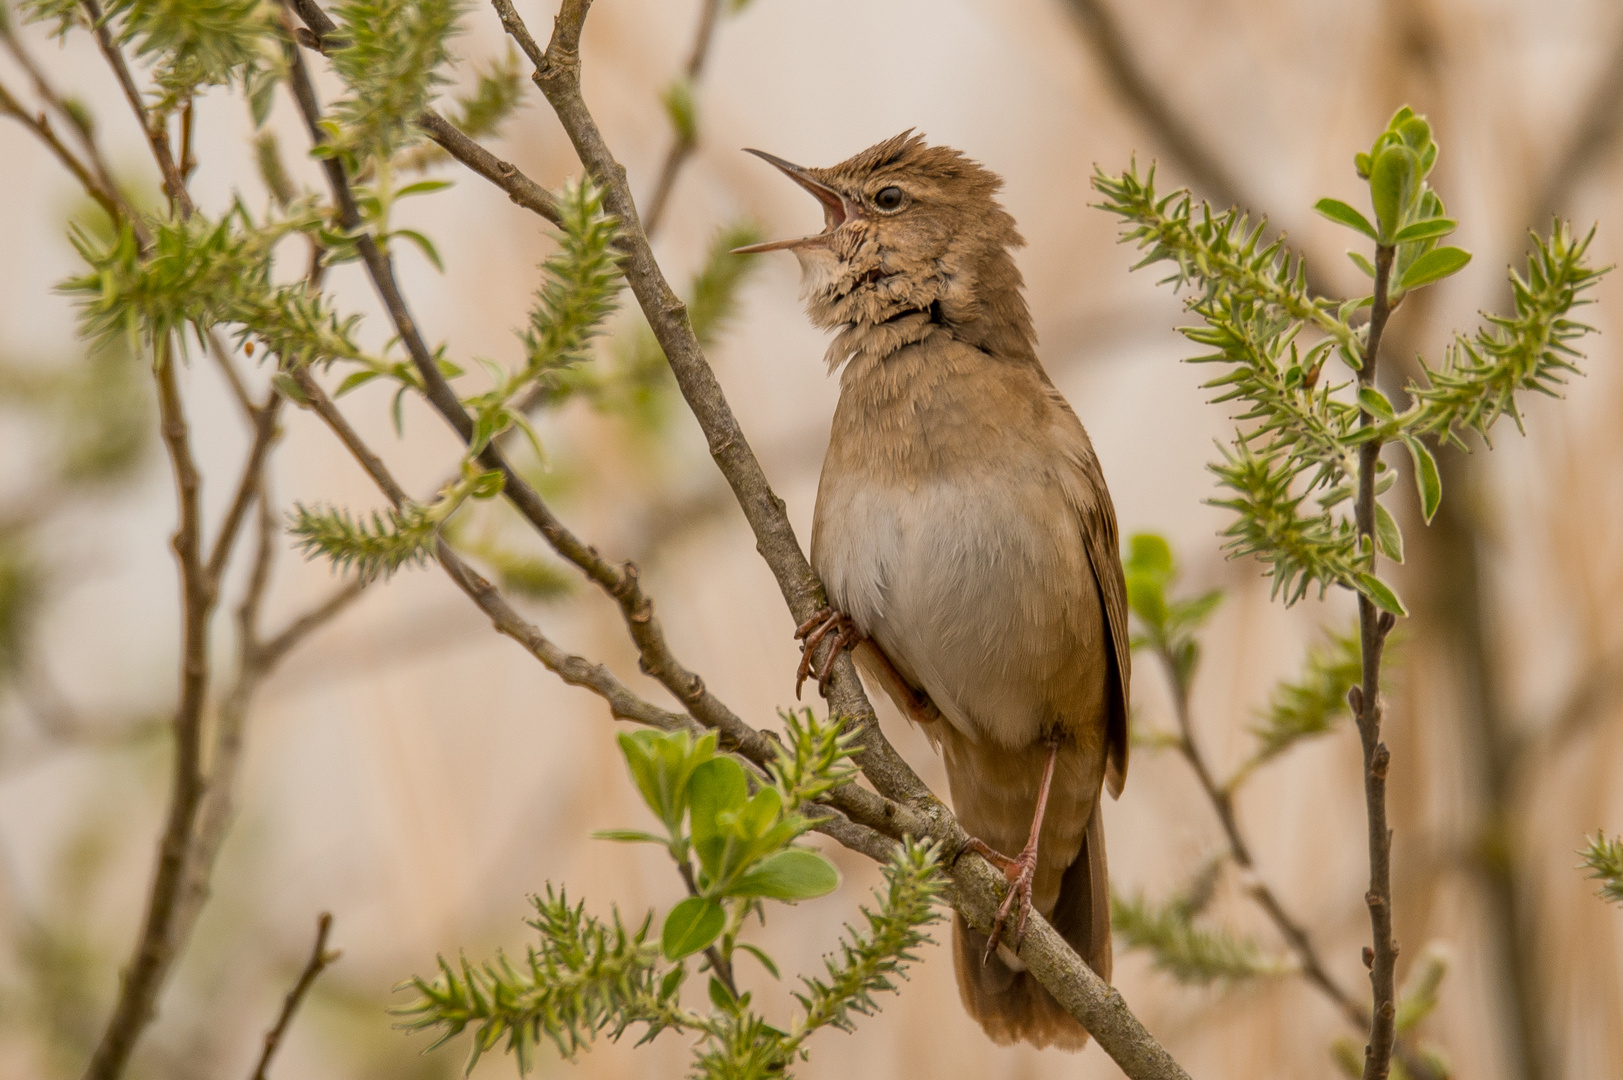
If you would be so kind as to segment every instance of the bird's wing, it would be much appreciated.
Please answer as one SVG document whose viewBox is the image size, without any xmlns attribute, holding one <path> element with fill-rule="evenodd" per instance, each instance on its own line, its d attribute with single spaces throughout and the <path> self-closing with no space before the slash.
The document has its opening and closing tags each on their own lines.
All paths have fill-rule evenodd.
<svg viewBox="0 0 1623 1080">
<path fill-rule="evenodd" d="M 1107 756 L 1105 782 L 1113 797 L 1118 797 L 1124 787 L 1129 755 L 1128 717 L 1131 658 L 1125 578 L 1120 556 L 1120 542 L 1115 512 L 1101 468 L 1088 437 L 1070 407 L 1057 390 L 1050 390 L 1051 397 L 1069 418 L 1066 428 L 1075 428 L 1068 454 L 1080 480 L 1080 492 L 1075 500 L 1087 555 L 1097 587 L 1111 641 L 1110 658 L 1112 662 L 1107 697 Z"/>
</svg>

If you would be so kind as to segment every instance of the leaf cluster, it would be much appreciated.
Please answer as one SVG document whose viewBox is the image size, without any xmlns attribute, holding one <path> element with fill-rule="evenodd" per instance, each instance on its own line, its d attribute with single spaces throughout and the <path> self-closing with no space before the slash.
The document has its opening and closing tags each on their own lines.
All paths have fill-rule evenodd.
<svg viewBox="0 0 1623 1080">
<path fill-rule="evenodd" d="M 1148 951 L 1155 966 L 1185 984 L 1206 985 L 1218 980 L 1233 981 L 1278 974 L 1290 970 L 1284 959 L 1268 955 L 1254 939 L 1197 921 L 1211 901 L 1223 863 L 1221 859 L 1209 862 L 1186 887 L 1158 904 L 1137 893 L 1129 896 L 1113 892 L 1111 900 L 1111 922 L 1114 934 L 1128 948 Z"/>
<path fill-rule="evenodd" d="M 459 481 L 447 487 L 437 500 L 427 505 L 408 500 L 402 507 L 370 512 L 370 516 L 352 515 L 348 509 L 335 507 L 311 507 L 296 502 L 287 529 L 307 558 L 326 557 L 339 572 L 353 572 L 364 581 L 390 576 L 399 569 L 422 565 L 430 559 L 441 528 L 467 498 L 492 499 L 502 491 L 503 477 L 499 471 L 479 472 L 468 467 Z"/>
<path fill-rule="evenodd" d="M 1195 633 L 1213 613 L 1224 597 L 1221 590 L 1213 590 L 1196 597 L 1175 600 L 1168 598 L 1168 590 L 1177 580 L 1178 572 L 1170 546 L 1164 537 L 1151 533 L 1138 533 L 1130 537 L 1123 563 L 1129 607 L 1141 630 L 1132 640 L 1132 648 L 1150 648 L 1166 660 L 1175 679 L 1177 692 L 1187 693 L 1199 660 L 1199 643 Z"/>
<path fill-rule="evenodd" d="M 136 55 L 154 64 L 154 79 L 161 91 L 155 104 L 160 115 L 176 109 L 203 87 L 240 82 L 248 96 L 257 126 L 268 115 L 271 94 L 281 73 L 278 25 L 272 5 L 255 0 L 110 0 L 103 16 L 114 29 L 118 44 L 132 46 Z"/>
<path fill-rule="evenodd" d="M 359 316 L 340 317 L 329 308 L 324 294 L 307 290 L 302 283 L 278 284 L 273 280 L 273 251 L 282 238 L 317 227 L 321 215 L 309 206 L 288 217 L 259 224 L 239 202 L 217 222 L 197 213 L 185 221 L 157 220 L 150 222 L 150 243 L 144 250 L 128 225 L 109 241 L 99 242 L 80 229 L 71 236 L 89 271 L 63 281 L 58 290 L 79 298 L 82 334 L 103 345 L 115 337 L 150 345 L 171 337 L 182 343 L 190 326 L 199 338 L 216 325 L 235 324 L 241 338 L 253 337 L 289 367 L 341 359 L 372 362 L 353 337 Z"/>
<path fill-rule="evenodd" d="M 1583 867 L 1589 870 L 1589 877 L 1602 883 L 1597 895 L 1608 901 L 1623 905 L 1623 833 L 1608 839 L 1603 832 L 1598 832 L 1580 853 Z"/>
<path fill-rule="evenodd" d="M 940 880 L 937 848 L 908 841 L 883 869 L 885 884 L 876 909 L 862 908 L 864 928 L 849 927 L 822 978 L 802 978 L 803 990 L 794 994 L 804 1013 L 787 1031 L 770 1024 L 752 1009 L 750 993 L 734 995 L 717 979 L 711 978 L 705 1013 L 683 1006 L 680 995 L 688 973 L 685 961 L 667 962 L 652 938 L 652 915 L 631 929 L 616 910 L 606 922 L 590 915 L 549 884 L 545 897 L 533 897 L 537 916 L 529 921 L 541 938 L 518 964 L 501 954 L 482 964 L 441 959 L 435 979 L 415 978 L 401 986 L 417 991 L 415 1001 L 394 1010 L 405 1030 L 440 1029 L 431 1049 L 472 1028 L 469 1068 L 504 1041 L 522 1074 L 535 1066 L 535 1050 L 546 1039 L 569 1061 L 603 1034 L 614 1040 L 640 1025 L 639 1046 L 669 1029 L 697 1036 L 690 1076 L 707 1080 L 737 1080 L 789 1075 L 792 1064 L 806 1056 L 805 1039 L 824 1026 L 850 1030 L 856 1017 L 876 1011 L 875 995 L 890 991 L 927 938 L 923 929 L 936 919 Z"/>
<path fill-rule="evenodd" d="M 616 1040 L 635 1022 L 647 1025 L 644 1042 L 668 1027 L 701 1026 L 702 1020 L 684 1013 L 676 1000 L 681 978 L 662 977 L 658 970 L 659 949 L 649 938 L 652 917 L 629 929 L 616 910 L 606 922 L 586 913 L 582 902 L 571 906 L 565 892 L 548 885 L 545 897 L 531 897 L 537 915 L 528 923 L 539 932 L 539 943 L 528 948 L 526 958 L 516 965 L 504 954 L 477 966 L 462 956 L 456 965 L 439 956 L 439 976 L 432 980 L 416 976 L 406 984 L 420 995 L 413 1003 L 393 1010 L 404 1030 L 443 1029 L 429 1050 L 474 1027 L 468 1070 L 506 1038 L 506 1052 L 514 1055 L 521 1074 L 534 1066 L 534 1054 L 543 1037 L 551 1041 L 561 1056 L 571 1060 L 607 1028 Z"/>
<path fill-rule="evenodd" d="M 716 755 L 714 732 L 695 740 L 689 733 L 642 730 L 617 737 L 634 783 L 664 829 L 665 836 L 625 829 L 598 834 L 605 839 L 663 844 L 689 883 L 692 894 L 669 913 L 662 928 L 661 945 L 667 959 L 678 960 L 706 949 L 722 939 L 723 957 L 727 959 L 744 916 L 763 899 L 797 901 L 824 895 L 838 886 L 838 871 L 818 852 L 793 846 L 793 841 L 812 828 L 812 820 L 789 809 L 780 788 L 759 783 L 753 795 L 744 769 L 734 758 Z M 837 753 L 827 760 L 843 774 L 810 772 L 796 777 L 802 782 L 789 787 L 789 797 L 798 803 L 809 786 L 840 783 L 850 778 Z M 778 766 L 795 776 L 799 763 L 787 749 Z M 802 741 L 814 750 L 818 742 L 838 741 L 838 728 L 826 741 L 810 730 Z"/>
<path fill-rule="evenodd" d="M 1572 344 L 1590 328 L 1567 317 L 1601 273 L 1585 263 L 1587 245 L 1558 222 L 1548 241 L 1538 241 L 1526 278 L 1512 273 L 1516 314 L 1490 318 L 1489 328 L 1456 340 L 1442 369 L 1427 369 L 1426 384 L 1409 386 L 1412 404 L 1400 414 L 1379 390 L 1331 378 L 1324 371 L 1332 355 L 1354 372 L 1364 367 L 1369 325 L 1353 326 L 1353 313 L 1374 303 L 1372 294 L 1338 302 L 1311 294 L 1303 262 L 1278 239 L 1265 243 L 1266 225 L 1235 209 L 1218 215 L 1183 191 L 1160 197 L 1154 189 L 1154 168 L 1141 178 L 1135 163 L 1120 177 L 1097 173 L 1093 182 L 1106 210 L 1124 219 L 1123 239 L 1146 253 L 1136 267 L 1165 262 L 1174 268 L 1167 281 L 1191 289 L 1187 307 L 1201 322 L 1182 330 L 1190 340 L 1211 350 L 1191 361 L 1221 365 L 1226 371 L 1203 385 L 1218 392 L 1215 401 L 1237 403 L 1240 429 L 1211 469 L 1228 494 L 1212 502 L 1235 512 L 1226 534 L 1231 555 L 1258 557 L 1286 605 L 1334 585 L 1356 590 L 1387 613 L 1406 614 L 1399 596 L 1373 572 L 1376 553 L 1402 561 L 1402 535 L 1391 513 L 1377 502 L 1375 535 L 1363 539 L 1353 519 L 1353 497 L 1359 487 L 1360 455 L 1368 446 L 1400 441 L 1412 457 L 1422 516 L 1429 522 L 1441 500 L 1440 473 L 1423 435 L 1460 443 L 1459 428 L 1485 431 L 1500 414 L 1516 414 L 1516 391 L 1552 392 L 1579 356 Z M 1373 278 L 1381 266 L 1388 305 L 1465 267 L 1471 256 L 1459 248 L 1437 246 L 1456 226 L 1426 181 L 1439 152 L 1427 120 L 1404 107 L 1353 164 L 1368 190 L 1375 221 L 1339 199 L 1322 199 L 1315 209 L 1374 243 L 1374 259 L 1351 251 L 1354 262 Z M 1376 495 L 1387 492 L 1395 475 L 1374 455 Z"/>
<path fill-rule="evenodd" d="M 386 164 L 397 152 L 420 138 L 413 121 L 431 102 L 436 87 L 448 81 L 442 70 L 450 59 L 448 40 L 458 31 L 457 22 L 465 6 L 462 0 L 343 0 L 331 9 L 346 45 L 333 51 L 332 63 L 348 92 L 331 106 L 334 139 L 331 150 L 347 153 L 359 164 L 372 160 Z"/>
<path fill-rule="evenodd" d="M 1330 732 L 1349 712 L 1347 693 L 1362 679 L 1362 656 L 1358 630 L 1355 626 L 1343 632 L 1330 634 L 1323 643 L 1310 648 L 1298 679 L 1280 682 L 1274 691 L 1257 724 L 1250 729 L 1257 740 L 1257 748 L 1243 769 L 1248 770 L 1269 761 L 1303 740 Z"/>
</svg>

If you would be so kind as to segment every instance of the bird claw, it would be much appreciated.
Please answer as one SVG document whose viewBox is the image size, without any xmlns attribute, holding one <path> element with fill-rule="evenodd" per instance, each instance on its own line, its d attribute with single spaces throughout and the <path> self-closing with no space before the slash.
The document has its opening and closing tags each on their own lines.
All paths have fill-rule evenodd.
<svg viewBox="0 0 1623 1080">
<path fill-rule="evenodd" d="M 825 687 L 831 677 L 834 665 L 840 653 L 857 645 L 864 637 L 846 613 L 826 607 L 796 628 L 795 638 L 802 641 L 802 658 L 797 672 L 796 697 L 798 701 L 804 683 L 813 673 L 813 659 L 815 651 L 825 638 L 833 634 L 831 645 L 822 664 L 817 667 L 815 675 L 820 688 Z"/>
<path fill-rule="evenodd" d="M 966 846 L 981 855 L 1003 872 L 1009 888 L 994 918 L 983 957 L 983 965 L 987 963 L 1000 944 L 1007 919 L 1018 908 L 1013 949 L 1017 954 L 1022 946 L 1029 916 L 1033 906 L 1032 897 L 1035 872 L 1037 864 L 1037 848 L 1035 843 L 1030 844 L 1017 856 L 1012 858 L 997 851 L 978 839 L 972 837 Z"/>
</svg>

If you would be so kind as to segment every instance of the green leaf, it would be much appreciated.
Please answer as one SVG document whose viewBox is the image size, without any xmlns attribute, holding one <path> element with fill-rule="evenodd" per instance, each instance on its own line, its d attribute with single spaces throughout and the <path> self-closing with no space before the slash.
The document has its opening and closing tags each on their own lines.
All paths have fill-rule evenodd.
<svg viewBox="0 0 1623 1080">
<path fill-rule="evenodd" d="M 788 901 L 805 900 L 828 894 L 839 886 L 839 875 L 834 866 L 820 853 L 806 849 L 792 848 L 767 857 L 756 869 L 740 877 L 729 890 L 730 895 L 755 896 Z"/>
<path fill-rule="evenodd" d="M 364 369 L 350 373 L 339 385 L 332 396 L 336 399 L 343 396 L 349 392 L 370 381 L 381 376 L 380 372 L 368 369 Z"/>
<path fill-rule="evenodd" d="M 398 229 L 390 233 L 390 237 L 401 237 L 414 243 L 424 254 L 439 272 L 444 273 L 444 265 L 433 243 L 424 235 L 416 230 L 406 229 Z"/>
<path fill-rule="evenodd" d="M 1377 577 L 1366 572 L 1360 572 L 1355 577 L 1357 589 L 1372 601 L 1378 607 L 1396 616 L 1404 617 L 1408 614 L 1401 601 L 1393 590 Z"/>
<path fill-rule="evenodd" d="M 1383 554 L 1393 561 L 1400 564 L 1404 561 L 1403 541 L 1401 532 L 1392 516 L 1383 505 L 1376 502 L 1376 532 L 1379 545 Z"/>
<path fill-rule="evenodd" d="M 719 978 L 712 976 L 709 981 L 708 991 L 712 1004 L 724 1013 L 737 1014 L 739 1003 Z"/>
<path fill-rule="evenodd" d="M 668 844 L 666 838 L 642 831 L 625 829 L 596 830 L 591 834 L 593 838 L 619 842 L 655 843 L 661 845 Z"/>
<path fill-rule="evenodd" d="M 728 839 L 719 817 L 724 813 L 742 810 L 748 799 L 747 783 L 743 769 L 735 760 L 723 757 L 704 761 L 693 769 L 688 786 L 691 831 L 694 847 L 706 871 L 714 878 L 720 873 L 722 860 Z"/>
<path fill-rule="evenodd" d="M 1424 521 L 1429 525 L 1439 506 L 1442 493 L 1439 469 L 1431 451 L 1417 437 L 1405 436 L 1404 442 L 1410 453 L 1413 461 L 1417 491 L 1420 497 Z"/>
<path fill-rule="evenodd" d="M 1443 247 L 1424 253 L 1406 270 L 1398 287 L 1400 291 L 1406 291 L 1436 281 L 1454 274 L 1470 262 L 1472 254 L 1456 247 Z"/>
<path fill-rule="evenodd" d="M 1361 213 L 1346 203 L 1330 198 L 1322 198 L 1316 203 L 1314 208 L 1318 213 L 1332 221 L 1357 231 L 1375 241 L 1379 239 L 1375 229 Z"/>
<path fill-rule="evenodd" d="M 1376 214 L 1381 242 L 1388 243 L 1398 230 L 1403 214 L 1415 197 L 1420 179 L 1420 161 L 1414 150 L 1405 145 L 1386 146 L 1374 160 L 1369 181 L 1372 201 Z"/>
<path fill-rule="evenodd" d="M 1362 387 L 1359 391 L 1359 401 L 1362 408 L 1366 411 L 1382 420 L 1391 420 L 1395 418 L 1395 411 L 1383 393 L 1374 387 Z"/>
<path fill-rule="evenodd" d="M 1130 608 L 1147 626 L 1157 629 L 1165 625 L 1168 615 L 1168 609 L 1161 582 L 1149 575 L 1138 573 L 1129 573 L 1126 577 L 1127 596 Z"/>
<path fill-rule="evenodd" d="M 309 401 L 304 391 L 295 378 L 286 372 L 277 372 L 271 376 L 271 382 L 275 389 L 284 397 L 295 404 L 301 406 L 308 405 Z"/>
<path fill-rule="evenodd" d="M 754 945 L 740 942 L 736 947 L 748 952 L 756 958 L 774 979 L 781 979 L 781 975 L 777 966 L 768 954 Z"/>
<path fill-rule="evenodd" d="M 725 912 L 719 903 L 700 897 L 689 897 L 675 906 L 667 916 L 661 933 L 661 951 L 668 960 L 676 961 L 706 948 L 714 942 L 725 927 Z"/>
<path fill-rule="evenodd" d="M 1152 533 L 1137 533 L 1130 538 L 1129 547 L 1128 567 L 1133 571 L 1157 577 L 1164 581 L 1170 580 L 1174 572 L 1174 561 L 1170 546 L 1165 537 Z"/>
<path fill-rule="evenodd" d="M 432 193 L 448 189 L 454 186 L 453 182 L 444 180 L 425 180 L 409 184 L 395 191 L 394 197 L 398 199 L 416 195 Z"/>
<path fill-rule="evenodd" d="M 1349 250 L 1346 253 L 1351 260 L 1364 274 L 1372 279 L 1376 276 L 1376 271 L 1374 266 L 1367 257 L 1356 251 Z"/>
<path fill-rule="evenodd" d="M 501 494 L 505 483 L 505 475 L 499 470 L 488 470 L 480 473 L 474 480 L 469 490 L 469 495 L 475 499 L 485 500 L 493 498 Z"/>
<path fill-rule="evenodd" d="M 1401 229 L 1393 239 L 1393 244 L 1424 240 L 1449 234 L 1457 228 L 1457 222 L 1446 218 L 1433 218 L 1415 222 Z"/>
</svg>

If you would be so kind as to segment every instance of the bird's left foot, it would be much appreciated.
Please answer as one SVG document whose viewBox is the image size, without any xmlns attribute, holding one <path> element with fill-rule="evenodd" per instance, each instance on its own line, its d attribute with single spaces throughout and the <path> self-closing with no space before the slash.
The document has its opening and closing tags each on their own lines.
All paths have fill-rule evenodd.
<svg viewBox="0 0 1623 1080">
<path fill-rule="evenodd" d="M 848 614 L 832 608 L 826 607 L 796 628 L 795 638 L 802 641 L 802 658 L 797 672 L 796 697 L 798 701 L 804 681 L 813 674 L 813 660 L 816 649 L 827 636 L 833 635 L 829 648 L 823 662 L 816 670 L 816 678 L 820 687 L 826 686 L 831 677 L 834 665 L 840 653 L 859 644 L 865 638 Z"/>
<path fill-rule="evenodd" d="M 979 839 L 971 837 L 966 847 L 980 854 L 1003 872 L 1009 887 L 1004 899 L 994 918 L 983 958 L 983 965 L 989 960 L 1001 941 L 1005 924 L 1012 913 L 1018 911 L 1013 947 L 1017 953 L 1023 943 L 1028 918 L 1032 908 L 1033 883 L 1038 856 L 1036 836 L 1017 856 L 1012 858 L 997 851 Z"/>
</svg>

